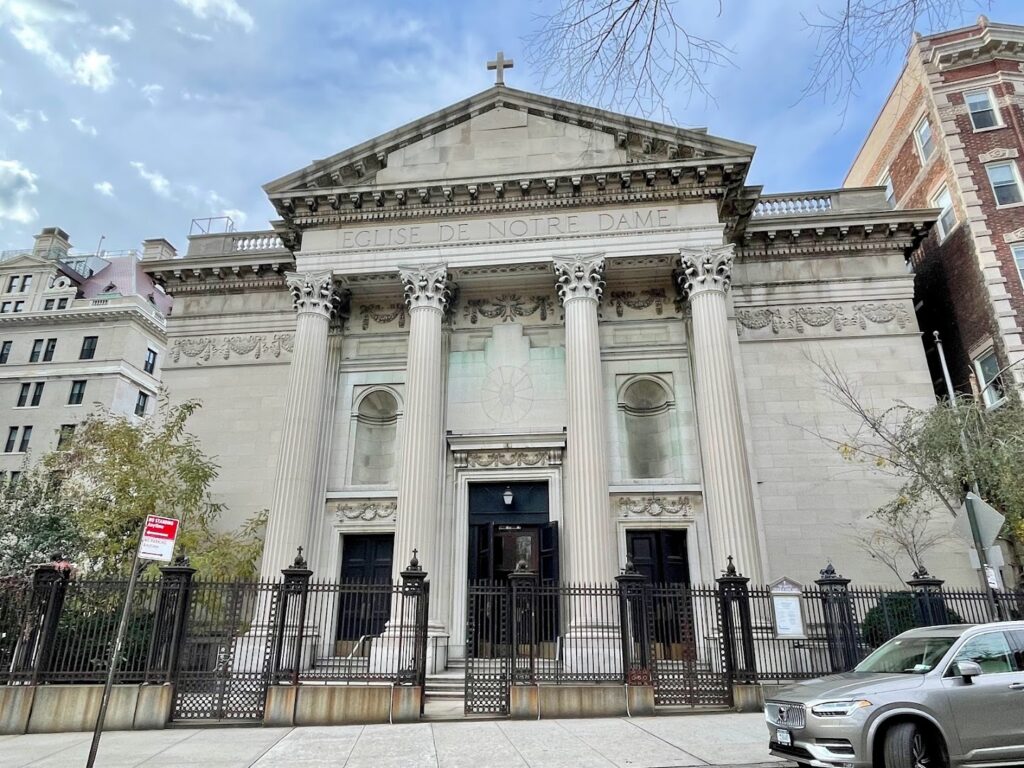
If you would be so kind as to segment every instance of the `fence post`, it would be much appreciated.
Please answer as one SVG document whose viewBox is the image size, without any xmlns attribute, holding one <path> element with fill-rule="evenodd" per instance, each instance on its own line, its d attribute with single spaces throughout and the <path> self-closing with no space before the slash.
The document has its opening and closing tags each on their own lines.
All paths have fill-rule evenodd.
<svg viewBox="0 0 1024 768">
<path fill-rule="evenodd" d="M 291 566 L 281 570 L 284 579 L 281 588 L 281 597 L 278 608 L 278 620 L 277 647 L 274 672 L 275 676 L 280 672 L 280 662 L 284 652 L 284 639 L 287 624 L 292 623 L 296 628 L 295 642 L 290 655 L 292 685 L 298 685 L 301 668 L 301 660 L 305 631 L 305 617 L 308 598 L 309 583 L 312 573 L 302 555 L 303 547 L 297 548 L 297 555 Z M 294 597 L 298 597 L 298 608 L 293 610 Z"/>
<path fill-rule="evenodd" d="M 161 567 L 157 607 L 147 663 L 146 680 L 176 681 L 181 649 L 184 642 L 189 609 L 192 582 L 196 569 L 190 567 L 187 557 L 182 556 L 177 559 L 174 565 Z"/>
<path fill-rule="evenodd" d="M 725 642 L 726 672 L 731 682 L 755 683 L 757 678 L 748 588 L 749 578 L 739 574 L 730 554 L 727 559 L 727 567 L 722 576 L 716 580 L 722 619 L 722 632 Z M 737 628 L 740 634 L 740 649 L 736 647 L 735 640 Z M 742 651 L 742 662 L 737 655 L 737 649 Z M 734 625 L 738 618 L 739 628 Z"/>
<path fill-rule="evenodd" d="M 70 576 L 70 570 L 59 555 L 54 555 L 50 563 L 37 567 L 33 575 L 30 609 L 23 631 L 20 651 L 17 656 L 16 669 L 29 674 L 30 682 L 34 684 L 49 670 L 55 639 Z"/>
<path fill-rule="evenodd" d="M 652 684 L 649 662 L 649 644 L 647 640 L 647 619 L 644 613 L 646 606 L 645 593 L 646 577 L 637 571 L 631 558 L 627 558 L 626 565 L 614 580 L 618 583 L 623 673 L 625 685 L 648 686 Z"/>
<path fill-rule="evenodd" d="M 401 645 L 399 651 L 398 682 L 421 686 L 425 685 L 428 618 L 428 598 L 429 586 L 427 582 L 427 574 L 422 568 L 417 558 L 418 551 L 414 548 L 411 560 L 405 569 L 401 573 L 403 584 L 403 600 L 410 597 L 414 600 L 412 614 L 414 627 L 412 635 L 413 641 L 412 668 L 403 674 Z M 403 610 L 402 625 L 399 630 L 400 638 L 409 630 L 405 627 L 406 617 Z M 421 711 L 423 699 L 421 695 Z"/>
<path fill-rule="evenodd" d="M 534 645 L 535 631 L 534 590 L 537 574 L 527 569 L 525 562 L 520 561 L 513 572 L 508 577 L 511 594 L 511 608 L 510 612 L 511 626 L 511 671 L 513 684 L 531 684 L 534 680 Z M 519 648 L 520 644 L 528 644 L 529 649 L 526 668 L 521 670 L 519 663 Z"/>
<path fill-rule="evenodd" d="M 949 617 L 942 591 L 943 580 L 935 577 L 928 573 L 927 569 L 922 565 L 919 570 L 914 572 L 912 578 L 906 583 L 914 590 L 913 597 L 914 603 L 915 623 L 920 626 L 933 626 L 949 623 Z"/>
<path fill-rule="evenodd" d="M 856 626 L 849 594 L 848 586 L 851 580 L 843 577 L 836 572 L 832 564 L 828 563 L 826 567 L 820 571 L 820 578 L 815 581 L 819 588 L 821 596 L 830 664 L 832 673 L 850 671 L 858 662 L 858 647 Z"/>
</svg>

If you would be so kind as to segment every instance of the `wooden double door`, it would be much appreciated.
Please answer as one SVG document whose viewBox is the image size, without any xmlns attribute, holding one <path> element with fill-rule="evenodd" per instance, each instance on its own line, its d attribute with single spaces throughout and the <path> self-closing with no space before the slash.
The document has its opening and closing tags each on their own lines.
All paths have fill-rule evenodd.
<svg viewBox="0 0 1024 768">
<path fill-rule="evenodd" d="M 510 574 L 520 566 L 538 575 L 541 581 L 557 582 L 559 578 L 558 553 L 559 549 L 558 524 L 549 520 L 548 484 L 544 482 L 514 482 L 510 483 L 472 483 L 469 488 L 469 533 L 468 572 L 470 582 L 505 582 Z"/>
</svg>

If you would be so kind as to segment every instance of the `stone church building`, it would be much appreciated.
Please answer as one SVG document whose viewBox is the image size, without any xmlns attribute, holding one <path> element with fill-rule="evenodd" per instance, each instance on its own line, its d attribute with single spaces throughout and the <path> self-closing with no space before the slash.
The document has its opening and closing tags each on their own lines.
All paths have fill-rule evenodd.
<svg viewBox="0 0 1024 768">
<path fill-rule="evenodd" d="M 893 210 L 879 186 L 768 196 L 747 180 L 755 147 L 708 133 L 632 118 L 500 85 L 271 182 L 264 189 L 280 217 L 272 231 L 193 236 L 182 256 L 167 241 L 148 241 L 143 267 L 174 297 L 163 376 L 173 398 L 204 401 L 194 430 L 223 467 L 214 491 L 234 524 L 268 507 L 263 577 L 276 578 L 301 545 L 318 578 L 378 578 L 398 574 L 415 550 L 431 581 L 430 621 L 460 655 L 468 581 L 503 578 L 521 562 L 544 578 L 570 582 L 610 582 L 627 560 L 656 581 L 711 582 L 731 557 L 755 584 L 787 578 L 809 584 L 828 561 L 859 583 L 894 580 L 851 541 L 869 512 L 892 495 L 882 476 L 844 460 L 822 435 L 838 439 L 858 424 L 831 399 L 815 363 L 834 361 L 873 405 L 935 402 L 913 307 L 913 280 L 905 262 L 937 218 L 935 210 Z M 929 568 L 953 584 L 974 584 L 964 542 L 955 542 L 930 557 Z"/>
</svg>

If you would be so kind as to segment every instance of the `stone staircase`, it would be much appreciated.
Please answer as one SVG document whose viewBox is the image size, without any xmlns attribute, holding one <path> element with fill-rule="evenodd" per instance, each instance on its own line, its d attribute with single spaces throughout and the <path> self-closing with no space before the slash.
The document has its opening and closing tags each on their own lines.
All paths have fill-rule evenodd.
<svg viewBox="0 0 1024 768">
<path fill-rule="evenodd" d="M 443 672 L 427 675 L 425 683 L 423 720 L 465 720 L 464 708 L 465 664 L 465 659 L 448 659 L 448 667 Z"/>
</svg>

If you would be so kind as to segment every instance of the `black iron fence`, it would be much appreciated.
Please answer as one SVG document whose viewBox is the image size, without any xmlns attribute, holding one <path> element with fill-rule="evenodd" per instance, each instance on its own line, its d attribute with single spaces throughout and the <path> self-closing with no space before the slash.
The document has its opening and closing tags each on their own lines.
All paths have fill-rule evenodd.
<svg viewBox="0 0 1024 768">
<path fill-rule="evenodd" d="M 328 682 L 388 682 L 396 684 L 423 684 L 426 669 L 429 584 L 414 558 L 399 584 L 313 581 L 300 555 L 279 582 L 200 581 L 186 564 L 160 568 L 159 578 L 139 580 L 128 613 L 128 630 L 115 677 L 116 683 L 175 683 L 174 717 L 185 719 L 260 719 L 268 686 L 273 683 Z M 105 681 L 127 590 L 127 580 L 76 580 L 56 563 L 38 568 L 31 580 L 7 580 L 0 591 L 0 684 L 97 683 Z"/>
</svg>

